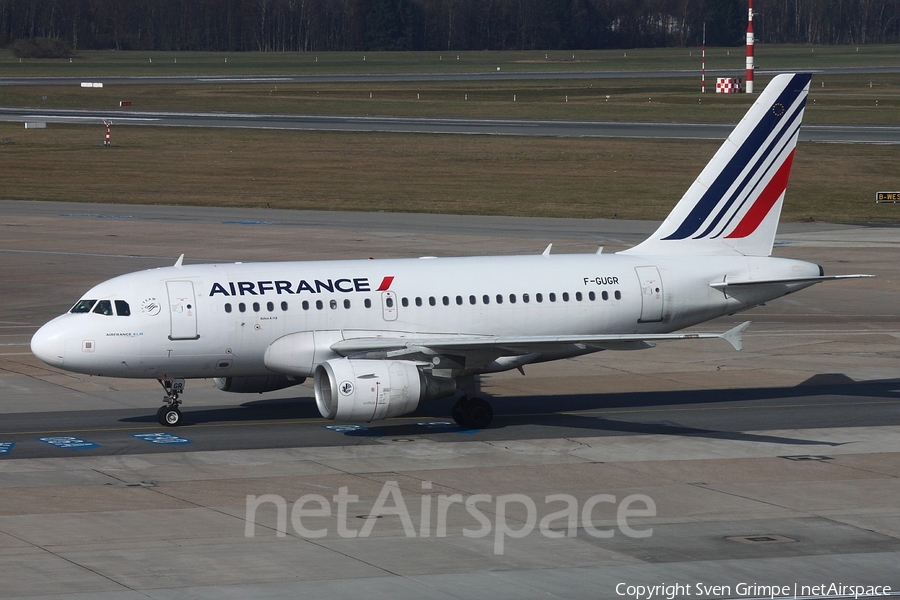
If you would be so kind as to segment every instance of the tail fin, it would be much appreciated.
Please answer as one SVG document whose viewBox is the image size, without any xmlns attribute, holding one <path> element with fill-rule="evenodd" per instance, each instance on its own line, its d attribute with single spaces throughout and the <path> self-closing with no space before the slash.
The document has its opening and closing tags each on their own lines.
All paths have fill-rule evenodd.
<svg viewBox="0 0 900 600">
<path fill-rule="evenodd" d="M 766 256 L 771 254 L 811 78 L 810 74 L 781 74 L 772 80 L 656 232 L 648 240 L 622 253 L 641 255 L 735 255 Z"/>
</svg>

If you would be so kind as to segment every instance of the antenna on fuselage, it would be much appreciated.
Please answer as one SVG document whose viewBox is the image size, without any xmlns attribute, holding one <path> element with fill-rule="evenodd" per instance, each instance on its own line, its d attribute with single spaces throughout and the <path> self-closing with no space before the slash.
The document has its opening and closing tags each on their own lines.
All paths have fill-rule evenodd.
<svg viewBox="0 0 900 600">
<path fill-rule="evenodd" d="M 543 252 L 542 255 L 545 256 L 549 256 L 553 244 L 551 243 L 550 243 Z"/>
<path fill-rule="evenodd" d="M 175 268 L 181 268 L 183 264 L 183 260 L 185 255 L 182 253 L 177 260 L 174 265 Z"/>
</svg>

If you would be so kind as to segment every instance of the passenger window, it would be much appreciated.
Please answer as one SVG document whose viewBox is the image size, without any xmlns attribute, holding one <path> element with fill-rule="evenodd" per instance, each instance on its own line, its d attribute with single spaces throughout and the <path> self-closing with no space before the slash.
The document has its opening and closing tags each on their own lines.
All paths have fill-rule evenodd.
<svg viewBox="0 0 900 600">
<path fill-rule="evenodd" d="M 130 316 L 131 314 L 130 307 L 128 303 L 124 301 L 120 300 L 115 300 L 114 302 L 116 310 L 116 314 L 119 316 Z"/>
<path fill-rule="evenodd" d="M 477 299 L 474 295 L 470 295 L 469 297 L 469 301 L 470 305 L 474 305 L 477 303 Z"/>
<path fill-rule="evenodd" d="M 100 300 L 97 304 L 93 311 L 95 313 L 107 316 L 113 315 L 112 302 L 108 300 Z"/>
<path fill-rule="evenodd" d="M 431 306 L 435 306 L 436 304 L 436 299 L 433 297 L 429 297 L 429 305 Z"/>
<path fill-rule="evenodd" d="M 614 296 L 616 300 L 621 300 L 621 292 L 617 290 L 614 292 Z"/>
<path fill-rule="evenodd" d="M 317 300 L 315 304 L 317 310 L 322 310 L 324 307 L 324 305 L 322 301 L 321 300 Z"/>
<path fill-rule="evenodd" d="M 408 307 L 409 305 L 409 299 L 405 297 L 404 296 L 401 300 L 401 305 L 404 307 Z"/>
<path fill-rule="evenodd" d="M 309 302 L 304 300 L 302 303 L 302 308 L 304 311 L 309 310 L 310 304 L 309 306 Z"/>
<path fill-rule="evenodd" d="M 442 298 L 442 302 L 444 306 L 449 306 L 450 302 L 449 298 L 447 296 L 443 296 Z"/>
<path fill-rule="evenodd" d="M 245 303 L 239 303 L 238 307 L 239 311 L 240 312 L 242 313 L 246 311 L 246 307 Z"/>
<path fill-rule="evenodd" d="M 590 301 L 594 301 L 596 300 L 596 296 L 595 292 L 591 291 L 590 293 L 589 291 L 589 299 Z"/>
<path fill-rule="evenodd" d="M 394 301 L 392 297 L 389 296 L 385 298 L 385 306 L 388 308 L 393 308 L 394 306 Z"/>
<path fill-rule="evenodd" d="M 607 291 L 603 291 L 601 294 L 601 297 L 603 301 L 607 301 L 609 299 L 609 295 Z"/>
<path fill-rule="evenodd" d="M 460 296 L 456 296 L 456 304 L 458 305 L 462 305 L 463 303 L 463 298 Z"/>
<path fill-rule="evenodd" d="M 580 302 L 581 301 L 583 300 L 583 296 L 581 292 L 576 292 L 575 296 L 576 300 Z"/>
<path fill-rule="evenodd" d="M 259 312 L 260 310 L 260 305 L 258 302 L 254 302 L 252 306 L 254 312 Z"/>
<path fill-rule="evenodd" d="M 78 301 L 74 307 L 69 311 L 72 313 L 86 313 L 90 312 L 97 300 L 90 299 L 92 300 L 82 300 Z"/>
<path fill-rule="evenodd" d="M 368 298 L 367 297 L 364 301 L 364 304 L 365 308 L 371 308 L 372 304 L 370 299 Z"/>
<path fill-rule="evenodd" d="M 282 301 L 281 304 L 281 309 L 286 312 L 288 309 L 288 304 L 286 301 Z"/>
<path fill-rule="evenodd" d="M 550 302 L 556 302 L 556 294 L 554 293 L 549 293 L 548 297 Z"/>
<path fill-rule="evenodd" d="M 483 304 L 487 305 L 490 304 L 490 297 L 487 295 L 483 295 L 482 301 L 483 299 Z"/>
<path fill-rule="evenodd" d="M 522 299 L 524 303 L 529 303 L 530 299 L 528 294 L 523 294 Z"/>
<path fill-rule="evenodd" d="M 231 313 L 232 311 L 232 306 L 230 303 L 226 303 L 224 306 L 224 308 L 226 313 Z"/>
<path fill-rule="evenodd" d="M 516 297 L 514 294 L 510 294 L 509 299 L 509 300 L 511 304 L 515 304 L 516 302 Z"/>
<path fill-rule="evenodd" d="M 568 302 L 570 298 L 568 292 L 564 292 L 562 295 L 562 299 L 564 302 Z"/>
<path fill-rule="evenodd" d="M 266 307 L 268 311 L 269 312 L 273 312 L 275 309 L 275 307 L 273 302 L 267 302 L 267 306 Z"/>
<path fill-rule="evenodd" d="M 338 305 L 337 301 L 335 299 L 331 299 L 329 303 L 329 305 L 332 310 L 337 309 Z"/>
<path fill-rule="evenodd" d="M 536 293 L 535 296 L 535 298 L 538 303 L 542 303 L 543 299 L 543 297 L 541 293 Z"/>
<path fill-rule="evenodd" d="M 421 297 L 416 297 L 415 299 L 415 303 L 417 307 L 421 307 L 422 305 L 422 301 Z"/>
<path fill-rule="evenodd" d="M 503 297 L 501 294 L 497 294 L 496 296 L 496 300 L 497 304 L 502 304 L 503 302 Z"/>
<path fill-rule="evenodd" d="M 343 302 L 343 305 L 345 309 L 350 309 L 351 307 L 351 303 L 349 299 L 345 299 Z"/>
</svg>

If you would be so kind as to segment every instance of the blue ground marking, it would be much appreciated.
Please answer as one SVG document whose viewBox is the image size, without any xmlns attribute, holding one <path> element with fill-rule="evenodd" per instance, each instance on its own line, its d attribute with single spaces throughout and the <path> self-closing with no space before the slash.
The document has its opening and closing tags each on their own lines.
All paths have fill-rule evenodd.
<svg viewBox="0 0 900 600">
<path fill-rule="evenodd" d="M 417 422 L 415 425 L 431 429 L 453 429 L 458 428 L 458 425 L 452 422 L 443 422 L 438 421 L 434 422 Z"/>
<path fill-rule="evenodd" d="M 481 430 L 475 429 L 464 429 L 454 422 L 418 422 L 416 425 L 436 430 L 444 430 L 452 433 L 468 435 L 476 433 Z"/>
<path fill-rule="evenodd" d="M 276 224 L 275 222 L 261 221 L 224 221 L 223 224 L 251 225 L 263 225 Z"/>
<path fill-rule="evenodd" d="M 4 442 L 0 442 L 0 455 L 9 454 L 12 450 L 15 444 L 15 443 Z"/>
<path fill-rule="evenodd" d="M 68 449 L 90 449 L 99 447 L 101 445 L 78 438 L 69 436 L 61 436 L 59 437 L 54 437 L 36 438 L 40 441 L 59 448 Z"/>
<path fill-rule="evenodd" d="M 322 428 L 332 431 L 345 434 L 353 432 L 359 432 L 366 431 L 369 429 L 367 427 L 359 425 L 326 425 Z"/>
<path fill-rule="evenodd" d="M 194 441 L 167 433 L 147 433 L 145 434 L 130 434 L 136 438 L 153 444 L 180 445 L 190 444 Z"/>
</svg>

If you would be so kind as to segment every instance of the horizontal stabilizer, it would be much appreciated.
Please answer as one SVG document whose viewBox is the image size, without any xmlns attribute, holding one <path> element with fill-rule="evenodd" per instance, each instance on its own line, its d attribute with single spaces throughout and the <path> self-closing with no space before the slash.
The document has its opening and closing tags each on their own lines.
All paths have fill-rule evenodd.
<svg viewBox="0 0 900 600">
<path fill-rule="evenodd" d="M 809 277 L 787 278 L 752 280 L 729 280 L 711 283 L 710 287 L 717 289 L 723 289 L 731 287 L 743 287 L 773 285 L 800 284 L 814 284 L 827 281 L 846 279 L 869 278 L 875 276 L 863 274 L 854 274 L 850 275 L 818 276 Z"/>
</svg>

